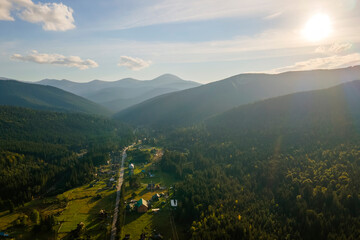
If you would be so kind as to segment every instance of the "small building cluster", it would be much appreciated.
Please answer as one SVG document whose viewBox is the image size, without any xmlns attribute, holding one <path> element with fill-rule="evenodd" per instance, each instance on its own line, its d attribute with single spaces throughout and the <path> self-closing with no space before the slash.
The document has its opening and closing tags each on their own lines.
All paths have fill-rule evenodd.
<svg viewBox="0 0 360 240">
<path fill-rule="evenodd" d="M 151 202 L 155 202 L 159 201 L 162 197 L 166 197 L 164 193 L 157 193 L 152 196 L 151 200 L 146 200 L 142 198 L 139 200 L 138 201 L 132 200 L 127 204 L 126 209 L 129 212 L 135 211 L 139 213 L 144 213 L 151 209 L 150 208 Z M 155 210 L 151 212 L 156 212 L 160 210 L 158 209 L 153 209 Z M 165 202 L 161 203 L 164 204 L 165 204 Z"/>
</svg>

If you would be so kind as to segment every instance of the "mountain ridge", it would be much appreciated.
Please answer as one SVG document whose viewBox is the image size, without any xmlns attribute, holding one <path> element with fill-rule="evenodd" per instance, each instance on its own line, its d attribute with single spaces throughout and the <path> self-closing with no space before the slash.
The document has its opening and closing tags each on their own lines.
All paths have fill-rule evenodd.
<svg viewBox="0 0 360 240">
<path fill-rule="evenodd" d="M 33 82 L 33 83 L 45 85 L 46 84 L 51 84 L 55 83 L 64 82 L 78 85 L 87 84 L 99 83 L 104 84 L 114 84 L 126 82 L 141 83 L 150 83 L 159 82 L 162 84 L 170 81 L 173 82 L 186 82 L 195 83 L 201 85 L 201 84 L 195 81 L 181 79 L 181 78 L 175 75 L 168 73 L 166 73 L 152 79 L 148 80 L 141 80 L 133 78 L 128 77 L 113 81 L 107 81 L 96 79 L 86 82 L 79 82 L 73 81 L 66 79 L 56 79 L 46 78 L 39 81 L 37 81 Z M 7 79 L 9 78 L 5 78 L 3 79 Z"/>
<path fill-rule="evenodd" d="M 116 112 L 148 99 L 165 93 L 177 91 L 199 86 L 202 84 L 192 81 L 188 81 L 171 74 L 164 74 L 151 80 L 139 80 L 132 78 L 126 78 L 110 82 L 111 81 L 94 80 L 83 83 L 73 82 L 69 80 L 62 80 L 46 79 L 36 82 L 36 84 L 53 86 L 86 98 L 99 104 Z"/>
<path fill-rule="evenodd" d="M 240 106 L 205 120 L 204 125 L 214 141 L 223 142 L 229 141 L 234 143 L 238 146 L 250 148 L 257 145 L 262 148 L 272 148 L 276 147 L 276 143 L 281 144 L 282 149 L 300 146 L 303 148 L 312 149 L 315 143 L 330 146 L 335 146 L 341 144 L 352 144 L 360 139 L 360 80 L 356 80 L 325 89 L 294 93 Z"/>
<path fill-rule="evenodd" d="M 190 125 L 201 121 L 217 114 L 224 112 L 240 105 L 289 94 L 302 91 L 308 91 L 326 88 L 347 82 L 360 79 L 360 66 L 346 68 L 326 70 L 317 70 L 288 72 L 277 74 L 240 74 L 218 81 L 203 85 L 198 87 L 172 93 L 165 94 L 148 100 L 128 108 L 115 114 L 115 118 L 138 125 L 156 127 L 174 127 Z"/>
</svg>

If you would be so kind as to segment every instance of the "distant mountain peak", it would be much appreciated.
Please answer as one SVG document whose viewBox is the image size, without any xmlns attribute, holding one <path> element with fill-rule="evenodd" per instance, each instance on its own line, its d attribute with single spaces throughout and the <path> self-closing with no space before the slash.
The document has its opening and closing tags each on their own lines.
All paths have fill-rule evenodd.
<svg viewBox="0 0 360 240">
<path fill-rule="evenodd" d="M 86 83 L 100 83 L 105 82 L 103 80 L 95 79 L 89 82 Z"/>
<path fill-rule="evenodd" d="M 168 77 L 172 77 L 181 79 L 179 77 L 173 74 L 169 73 L 164 73 L 166 74 L 163 74 L 156 78 Z"/>
<path fill-rule="evenodd" d="M 152 81 L 161 82 L 163 81 L 167 83 L 174 82 L 186 81 L 177 76 L 172 74 L 167 73 L 162 75 L 161 75 L 158 77 L 153 79 Z"/>
</svg>

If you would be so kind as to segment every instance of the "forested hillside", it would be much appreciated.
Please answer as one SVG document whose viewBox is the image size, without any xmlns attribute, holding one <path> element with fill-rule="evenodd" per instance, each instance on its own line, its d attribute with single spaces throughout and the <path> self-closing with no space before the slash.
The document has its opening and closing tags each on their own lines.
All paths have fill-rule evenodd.
<svg viewBox="0 0 360 240">
<path fill-rule="evenodd" d="M 94 178 L 95 167 L 105 163 L 108 159 L 109 152 L 115 149 L 120 149 L 133 140 L 132 131 L 129 127 L 121 123 L 104 118 L 81 114 L 60 113 L 34 110 L 16 107 L 2 106 L 0 110 L 0 209 L 11 209 L 15 206 L 26 202 L 37 196 L 61 192 L 68 189 L 85 183 Z"/>
<path fill-rule="evenodd" d="M 323 143 L 328 141 L 335 142 L 350 140 L 353 135 L 360 133 L 356 129 L 360 130 L 360 80 L 347 83 L 327 89 L 308 92 L 297 93 L 267 100 L 239 107 L 214 117 L 206 121 L 207 128 L 218 137 L 223 139 L 241 141 L 253 144 L 253 138 L 260 132 L 264 137 L 261 142 L 264 145 L 268 144 L 267 140 L 273 141 L 274 138 L 281 137 L 285 137 L 284 142 L 288 144 L 305 144 L 317 140 Z"/>
<path fill-rule="evenodd" d="M 110 111 L 99 105 L 86 99 L 73 94 L 54 87 L 47 86 L 43 86 L 36 84 L 25 83 L 13 80 L 0 80 L 0 105 L 4 105 L 24 107 L 42 110 L 46 110 L 66 112 L 77 112 L 100 115 L 110 115 Z"/>
<path fill-rule="evenodd" d="M 180 181 L 175 187 L 176 197 L 179 201 L 179 206 L 176 211 L 177 222 L 187 225 L 189 239 L 359 239 L 360 233 L 360 82 L 356 81 L 328 89 L 285 96 L 237 108 L 195 127 L 179 129 L 164 136 L 169 149 L 164 155 L 161 165 L 163 169 L 176 175 Z"/>
</svg>

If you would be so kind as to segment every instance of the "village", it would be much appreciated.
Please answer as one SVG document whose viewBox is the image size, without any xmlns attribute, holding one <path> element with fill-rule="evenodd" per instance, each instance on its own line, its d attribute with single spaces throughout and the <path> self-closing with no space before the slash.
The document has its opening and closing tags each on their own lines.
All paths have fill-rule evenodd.
<svg viewBox="0 0 360 240">
<path fill-rule="evenodd" d="M 172 198 L 173 194 L 173 186 L 175 179 L 170 175 L 161 171 L 159 164 L 164 150 L 139 144 L 128 150 L 128 158 L 126 159 L 127 167 L 125 173 L 126 179 L 124 183 L 126 207 L 125 214 L 125 222 L 122 231 L 122 239 L 175 239 L 178 234 L 175 226 L 172 228 L 171 217 L 171 211 L 177 207 L 177 201 Z"/>
<path fill-rule="evenodd" d="M 12 213 L 6 212 L 0 212 L 0 223 L 1 233 L 0 238 L 15 239 L 10 236 L 17 236 L 17 239 L 26 239 L 30 232 L 26 231 L 31 227 L 32 222 L 26 220 L 31 216 L 30 209 L 34 209 L 43 215 L 53 216 L 54 222 L 52 238 L 57 239 L 88 239 L 110 239 L 111 225 L 113 218 L 116 193 L 116 184 L 120 167 L 121 152 L 110 152 L 107 163 L 99 167 L 94 175 L 94 180 L 88 184 L 72 189 L 53 197 L 47 197 L 43 199 L 35 199 Z M 172 175 L 162 172 L 159 163 L 164 151 L 160 148 L 147 146 L 139 142 L 127 150 L 124 167 L 124 179 L 123 183 L 124 193 L 124 218 L 123 225 L 120 230 L 121 234 L 120 239 L 178 239 L 178 235 L 182 231 L 177 228 L 172 218 L 172 211 L 178 207 L 177 199 L 173 199 L 173 187 L 176 181 Z M 39 232 L 38 237 L 42 237 Z"/>
</svg>

